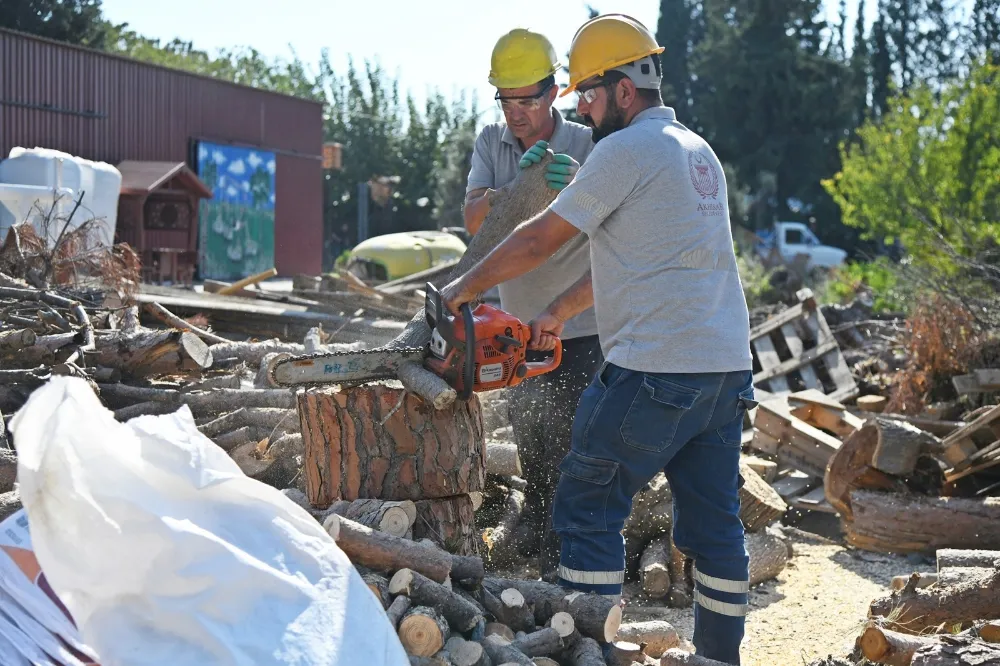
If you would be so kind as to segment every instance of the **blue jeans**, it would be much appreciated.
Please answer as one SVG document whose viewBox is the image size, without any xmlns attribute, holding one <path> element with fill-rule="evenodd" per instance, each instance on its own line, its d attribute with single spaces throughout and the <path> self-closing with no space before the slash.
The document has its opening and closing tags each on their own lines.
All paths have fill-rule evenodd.
<svg viewBox="0 0 1000 666">
<path fill-rule="evenodd" d="M 624 576 L 624 541 L 621 531 L 630 510 L 633 496 L 663 469 L 673 492 L 673 539 L 680 551 L 695 561 L 695 620 L 694 643 L 700 656 L 738 665 L 748 599 L 748 561 L 740 512 L 739 490 L 743 482 L 739 472 L 742 427 L 745 411 L 755 405 L 751 371 L 695 374 L 663 374 L 636 372 L 606 362 L 581 397 L 573 424 L 571 449 L 559 467 L 561 474 L 554 497 L 553 529 L 561 535 L 559 582 L 566 587 L 607 595 L 620 595 Z"/>
</svg>

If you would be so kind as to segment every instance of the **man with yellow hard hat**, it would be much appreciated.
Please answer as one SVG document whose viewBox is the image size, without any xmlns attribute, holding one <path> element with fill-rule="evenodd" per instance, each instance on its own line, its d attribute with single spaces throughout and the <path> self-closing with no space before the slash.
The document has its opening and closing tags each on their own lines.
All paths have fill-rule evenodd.
<svg viewBox="0 0 1000 666">
<path fill-rule="evenodd" d="M 587 22 L 575 35 L 570 54 L 570 90 L 578 92 L 578 112 L 593 129 L 595 149 L 545 212 L 522 224 L 477 266 L 445 288 L 442 295 L 453 310 L 495 284 L 531 272 L 566 243 L 586 234 L 590 243 L 592 281 L 582 280 L 552 302 L 532 323 L 532 347 L 551 348 L 568 319 L 593 302 L 605 361 L 582 396 L 574 418 L 571 450 L 559 466 L 561 474 L 555 494 L 553 524 L 562 539 L 558 582 L 573 589 L 620 596 L 625 566 L 622 530 L 634 494 L 663 469 L 673 490 L 673 543 L 694 561 L 695 597 L 694 643 L 700 656 L 737 665 L 748 605 L 748 560 L 739 512 L 739 463 L 743 417 L 755 405 L 749 337 L 749 317 L 733 250 L 724 173 L 713 149 L 698 135 L 681 124 L 661 100 L 659 55 L 664 50 L 642 24 L 624 15 L 604 15 Z"/>
<path fill-rule="evenodd" d="M 489 210 L 491 192 L 513 181 L 521 168 L 539 161 L 549 147 L 556 155 L 545 174 L 550 187 L 557 190 L 566 186 L 593 148 L 590 128 L 566 120 L 553 106 L 558 90 L 554 77 L 560 66 L 552 45 L 544 36 L 526 29 L 515 29 L 502 36 L 494 47 L 489 78 L 506 121 L 486 126 L 476 139 L 468 180 L 464 223 L 471 234 L 477 232 Z M 559 537 L 551 529 L 552 498 L 558 476 L 558 464 L 570 449 L 572 417 L 580 396 L 603 360 L 593 308 L 588 305 L 567 321 L 563 333 L 563 357 L 559 369 L 505 391 L 510 419 L 527 483 L 527 511 L 536 524 L 542 577 L 554 581 L 559 560 Z M 558 296 L 591 271 L 587 236 L 579 235 L 554 254 L 530 276 L 517 277 L 499 285 L 501 308 L 526 322 L 539 315 Z M 543 352 L 531 351 L 528 361 L 540 360 Z"/>
</svg>

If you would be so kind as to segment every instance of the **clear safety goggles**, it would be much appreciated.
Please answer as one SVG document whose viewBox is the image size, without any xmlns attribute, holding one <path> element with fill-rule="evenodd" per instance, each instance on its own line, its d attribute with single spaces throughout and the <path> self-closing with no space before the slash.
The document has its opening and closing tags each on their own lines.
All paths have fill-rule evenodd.
<svg viewBox="0 0 1000 666">
<path fill-rule="evenodd" d="M 549 85 L 544 88 L 539 92 L 533 95 L 508 97 L 501 97 L 499 91 L 495 95 L 495 99 L 499 107 L 505 111 L 511 111 L 517 109 L 524 111 L 536 111 L 542 106 L 542 99 L 553 86 Z"/>
</svg>

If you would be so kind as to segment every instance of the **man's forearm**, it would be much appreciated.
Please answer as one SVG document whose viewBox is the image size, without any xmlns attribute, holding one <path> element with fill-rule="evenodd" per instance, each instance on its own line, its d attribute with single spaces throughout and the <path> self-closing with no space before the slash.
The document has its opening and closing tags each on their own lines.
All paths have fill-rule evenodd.
<svg viewBox="0 0 1000 666">
<path fill-rule="evenodd" d="M 547 309 L 548 313 L 552 315 L 561 321 L 565 322 L 592 307 L 594 303 L 594 297 L 592 283 L 592 273 L 589 269 L 580 279 L 558 297 Z"/>
<path fill-rule="evenodd" d="M 489 188 L 470 192 L 466 199 L 463 211 L 463 217 L 464 225 L 469 234 L 474 235 L 478 232 L 488 213 L 490 208 L 489 193 Z"/>
</svg>

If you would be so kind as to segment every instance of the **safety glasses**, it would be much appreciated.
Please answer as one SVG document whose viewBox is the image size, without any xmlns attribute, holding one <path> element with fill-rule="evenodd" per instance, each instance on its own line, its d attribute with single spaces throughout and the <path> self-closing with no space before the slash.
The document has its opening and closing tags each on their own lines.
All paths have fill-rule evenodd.
<svg viewBox="0 0 1000 666">
<path fill-rule="evenodd" d="M 518 109 L 525 111 L 536 111 L 541 107 L 542 99 L 549 91 L 554 86 L 548 85 L 539 92 L 533 95 L 523 96 L 501 97 L 499 91 L 495 95 L 495 99 L 498 105 L 502 110 L 507 111 Z"/>
</svg>

